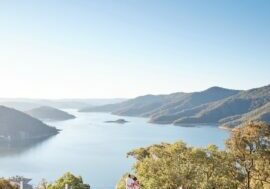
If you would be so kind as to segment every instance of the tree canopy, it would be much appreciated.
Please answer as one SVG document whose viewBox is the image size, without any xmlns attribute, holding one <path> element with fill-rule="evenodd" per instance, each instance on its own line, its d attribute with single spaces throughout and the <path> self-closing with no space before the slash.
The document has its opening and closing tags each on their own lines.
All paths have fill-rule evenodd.
<svg viewBox="0 0 270 189">
<path fill-rule="evenodd" d="M 136 159 L 133 170 L 144 189 L 176 189 L 181 187 L 185 189 L 270 189 L 270 183 L 270 126 L 265 123 L 259 122 L 252 122 L 233 130 L 229 138 L 226 143 L 226 150 L 219 150 L 214 144 L 204 148 L 189 147 L 184 142 L 177 142 L 172 144 L 164 143 L 134 150 L 128 154 Z M 117 189 L 124 189 L 124 176 L 118 184 Z"/>
<path fill-rule="evenodd" d="M 243 182 L 244 188 L 264 188 L 264 186 L 270 187 L 270 126 L 262 122 L 251 122 L 242 127 L 237 128 L 232 131 L 231 136 L 227 141 L 226 145 L 229 151 L 233 156 L 238 168 L 245 176 L 244 183 Z"/>
<path fill-rule="evenodd" d="M 72 174 L 68 172 L 69 173 L 66 173 L 61 177 L 53 183 L 51 184 L 46 185 L 46 182 L 41 183 L 41 185 L 44 189 L 44 187 L 47 189 L 64 189 L 66 184 L 68 184 L 69 187 L 73 189 L 90 189 L 90 187 L 89 185 L 84 183 L 82 177 L 80 176 L 75 176 Z"/>
</svg>

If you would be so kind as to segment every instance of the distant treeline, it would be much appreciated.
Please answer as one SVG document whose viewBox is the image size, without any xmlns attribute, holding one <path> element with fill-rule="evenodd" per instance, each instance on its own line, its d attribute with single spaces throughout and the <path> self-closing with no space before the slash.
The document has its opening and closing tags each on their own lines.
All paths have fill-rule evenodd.
<svg viewBox="0 0 270 189">
<path fill-rule="evenodd" d="M 217 87 L 212 87 L 203 91 L 187 93 L 180 92 L 166 95 L 147 95 L 128 100 L 121 103 L 101 106 L 84 108 L 79 111 L 84 112 L 112 112 L 113 114 L 125 116 L 131 116 L 148 117 L 151 122 L 161 124 L 173 124 L 177 125 L 190 124 L 219 124 L 219 125 L 232 128 L 240 125 L 246 121 L 262 120 L 270 123 L 270 85 L 262 87 L 243 91 L 241 90 L 234 90 Z"/>
</svg>

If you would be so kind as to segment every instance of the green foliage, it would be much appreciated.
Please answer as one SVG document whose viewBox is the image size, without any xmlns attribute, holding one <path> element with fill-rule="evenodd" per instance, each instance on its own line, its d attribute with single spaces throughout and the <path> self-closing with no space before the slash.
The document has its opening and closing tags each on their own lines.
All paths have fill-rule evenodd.
<svg viewBox="0 0 270 189">
<path fill-rule="evenodd" d="M 239 169 L 245 174 L 244 188 L 266 188 L 266 187 L 270 188 L 270 130 L 270 126 L 262 122 L 250 122 L 243 127 L 237 128 L 232 131 L 231 136 L 226 143 L 226 145 L 230 152 L 234 157 Z"/>
<path fill-rule="evenodd" d="M 66 184 L 68 184 L 69 187 L 72 187 L 72 189 L 88 189 L 91 187 L 88 185 L 83 183 L 82 177 L 79 176 L 77 177 L 72 174 L 68 172 L 69 173 L 66 173 L 56 181 L 54 182 L 56 183 L 49 184 L 47 187 L 47 189 L 64 189 Z"/>
<path fill-rule="evenodd" d="M 144 189 L 175 189 L 181 187 L 184 189 L 249 189 L 269 189 L 270 177 L 270 169 L 269 165 L 270 151 L 270 143 L 269 126 L 263 123 L 251 123 L 232 132 L 232 136 L 228 140 L 227 144 L 228 150 L 219 150 L 216 146 L 212 145 L 205 148 L 196 148 L 187 146 L 184 142 L 178 142 L 171 144 L 163 143 L 159 145 L 155 145 L 145 148 L 140 148 L 128 153 L 128 155 L 133 157 L 137 160 L 134 165 L 134 171 Z M 124 176 L 120 181 L 117 189 L 123 189 Z M 250 185 L 246 184 L 249 179 Z"/>
<path fill-rule="evenodd" d="M 123 175 L 118 182 L 116 186 L 116 189 L 126 189 L 126 185 L 125 180 L 128 176 L 128 173 L 127 173 Z"/>
<path fill-rule="evenodd" d="M 48 183 L 45 179 L 42 179 L 39 183 L 37 187 L 37 189 L 47 189 L 49 184 Z"/>
</svg>

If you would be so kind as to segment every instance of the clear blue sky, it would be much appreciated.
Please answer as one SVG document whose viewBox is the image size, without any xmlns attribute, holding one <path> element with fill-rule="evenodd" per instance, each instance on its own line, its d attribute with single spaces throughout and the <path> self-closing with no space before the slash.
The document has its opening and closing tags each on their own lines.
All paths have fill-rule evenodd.
<svg viewBox="0 0 270 189">
<path fill-rule="evenodd" d="M 198 91 L 214 85 L 230 88 L 246 89 L 270 84 L 270 1 L 266 0 L 170 0 L 95 0 L 48 0 L 44 1 L 30 0 L 20 1 L 7 0 L 0 2 L 0 80 L 1 92 L 0 96 L 5 97 L 54 98 L 132 97 L 149 93 L 156 94 L 180 91 Z"/>
</svg>

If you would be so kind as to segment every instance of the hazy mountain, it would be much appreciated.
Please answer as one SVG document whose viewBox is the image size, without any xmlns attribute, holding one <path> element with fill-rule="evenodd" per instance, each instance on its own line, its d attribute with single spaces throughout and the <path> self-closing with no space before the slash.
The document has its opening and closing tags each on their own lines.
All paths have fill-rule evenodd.
<svg viewBox="0 0 270 189">
<path fill-rule="evenodd" d="M 4 101 L 0 102 L 1 105 L 6 107 L 13 108 L 20 111 L 25 111 L 35 108 L 40 107 L 40 104 L 32 102 L 16 101 Z"/>
<path fill-rule="evenodd" d="M 213 87 L 206 90 L 200 92 L 188 93 L 175 93 L 167 95 L 148 95 L 139 97 L 117 104 L 86 108 L 79 111 L 86 112 L 97 112 L 95 111 L 104 112 L 111 112 L 114 114 L 128 116 L 136 116 L 151 117 L 151 122 L 160 123 L 172 123 L 176 120 L 183 116 L 191 116 L 199 112 L 205 108 L 205 104 L 215 102 L 229 97 L 239 93 L 241 91 L 235 90 L 227 89 L 219 87 Z"/>
<path fill-rule="evenodd" d="M 227 89 L 219 87 L 212 87 L 208 89 L 200 92 L 196 92 L 187 94 L 184 98 L 178 99 L 176 102 L 167 104 L 159 110 L 155 112 L 151 115 L 151 122 L 160 123 L 172 123 L 180 117 L 183 116 L 190 116 L 204 108 L 204 104 L 217 101 L 231 96 L 236 94 L 240 91 L 236 90 Z"/>
<path fill-rule="evenodd" d="M 269 107 L 268 103 L 270 102 L 270 85 L 264 87 L 243 91 L 237 94 L 227 98 L 211 103 L 204 105 L 204 108 L 198 107 L 194 109 L 198 110 L 193 112 L 195 113 L 187 116 L 182 116 L 178 119 L 173 122 L 176 124 L 181 124 L 212 123 L 216 123 L 220 122 L 224 125 L 227 122 L 234 121 L 234 124 L 230 125 L 237 125 L 237 119 L 239 123 L 245 120 L 250 119 L 260 118 L 260 115 L 265 118 L 264 116 L 268 117 L 267 116 L 267 112 Z"/>
<path fill-rule="evenodd" d="M 68 113 L 64 111 L 54 108 L 46 106 L 43 106 L 24 112 L 34 117 L 41 120 L 47 120 L 58 121 L 72 119 L 76 118 L 75 116 Z"/>
<path fill-rule="evenodd" d="M 116 98 L 114 99 L 37 99 L 17 98 L 10 98 L 12 99 L 6 98 L 0 98 L 0 104 L 7 107 L 14 108 L 21 111 L 26 111 L 42 106 L 48 106 L 60 109 L 81 109 L 87 107 L 94 106 L 98 106 L 107 104 L 111 104 L 123 102 L 125 99 Z"/>
<path fill-rule="evenodd" d="M 168 95 L 148 95 L 139 97 L 116 104 L 85 108 L 80 111 L 85 112 L 111 112 L 116 115 L 149 117 L 151 122 L 162 124 L 167 124 L 172 123 L 176 125 L 189 124 L 219 124 L 233 127 L 247 120 L 260 120 L 269 121 L 270 93 L 270 85 L 262 87 L 244 91 L 227 89 L 219 87 L 213 87 L 200 92 L 188 93 L 176 93 Z"/>
<path fill-rule="evenodd" d="M 175 93 L 167 95 L 147 95 L 128 100 L 121 103 L 101 106 L 95 107 L 91 107 L 82 109 L 79 111 L 86 112 L 97 112 L 95 111 L 104 112 L 111 112 L 118 115 L 133 116 L 143 116 L 147 117 L 152 116 L 157 117 L 160 115 L 169 115 L 177 113 L 182 111 L 182 110 L 191 108 L 202 104 L 219 100 L 238 93 L 239 91 L 235 90 L 231 90 L 217 87 L 213 87 L 201 92 L 189 93 Z"/>
<path fill-rule="evenodd" d="M 79 112 L 111 112 L 120 107 L 121 107 L 121 104 L 123 103 L 117 103 L 115 104 L 110 104 L 99 106 L 90 106 L 80 109 Z"/>
<path fill-rule="evenodd" d="M 2 106 L 0 106 L 0 139 L 3 140 L 18 140 L 31 139 L 35 139 L 44 138 L 58 133 L 58 130 L 43 123 L 41 121 L 26 114 L 17 110 L 9 108 Z"/>
<path fill-rule="evenodd" d="M 168 103 L 173 103 L 176 99 L 180 99 L 187 94 L 183 93 L 173 93 L 175 94 L 165 95 L 148 95 L 142 96 L 129 100 L 125 101 L 121 103 L 105 105 L 104 106 L 92 107 L 85 108 L 80 110 L 82 112 L 113 112 L 113 113 L 118 115 L 135 116 L 146 116 L 152 112 L 153 111 Z"/>
</svg>

